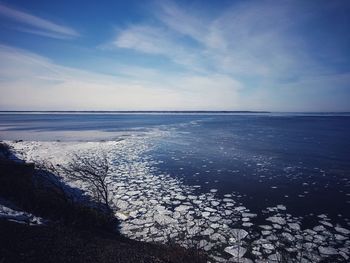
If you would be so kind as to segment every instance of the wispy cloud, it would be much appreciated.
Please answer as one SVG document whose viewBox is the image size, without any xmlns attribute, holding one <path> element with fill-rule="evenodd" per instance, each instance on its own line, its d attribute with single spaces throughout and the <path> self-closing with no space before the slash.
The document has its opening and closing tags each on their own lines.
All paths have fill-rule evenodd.
<svg viewBox="0 0 350 263">
<path fill-rule="evenodd" d="M 62 39 L 78 37 L 79 33 L 73 29 L 69 27 L 61 25 L 39 17 L 33 15 L 4 5 L 0 3 L 0 16 L 2 16 L 12 20 L 17 23 L 21 24 L 21 26 L 15 28 L 19 30 L 30 33 L 49 37 L 54 38 L 58 38 Z"/>
<path fill-rule="evenodd" d="M 170 35 L 166 35 L 166 31 L 159 28 L 148 26 L 132 26 L 127 29 L 129 30 L 124 30 L 120 33 L 118 37 L 114 42 L 115 46 L 121 48 L 125 48 L 134 49 L 143 52 L 153 54 L 161 54 L 165 55 L 169 52 L 167 51 L 175 47 L 172 43 Z"/>
<path fill-rule="evenodd" d="M 194 4 L 188 5 L 165 0 L 156 2 L 142 21 L 119 25 L 113 38 L 95 53 L 89 49 L 89 55 L 93 54 L 93 63 L 83 65 L 94 72 L 59 65 L 45 57 L 26 51 L 0 45 L 0 107 L 4 109 L 9 108 L 36 109 L 41 106 L 50 109 L 93 109 L 97 110 L 136 109 L 153 109 L 272 110 L 282 111 L 323 110 L 349 110 L 350 93 L 348 64 L 341 62 L 346 60 L 346 52 L 336 49 L 330 34 L 331 49 L 319 45 L 320 49 L 314 50 L 316 38 L 310 39 L 308 35 L 314 32 L 313 26 L 316 13 L 320 21 L 325 21 L 322 10 L 316 10 L 318 5 L 302 1 L 236 1 L 230 6 L 212 12 L 208 8 Z M 26 31 L 51 37 L 73 37 L 79 35 L 72 29 L 52 27 L 35 19 L 30 15 L 15 10 L 9 11 L 1 5 L 0 14 L 23 24 Z M 340 69 L 333 67 L 332 63 L 343 63 Z M 82 61 L 92 61 L 86 57 Z M 77 60 L 77 65 L 84 63 Z"/>
<path fill-rule="evenodd" d="M 191 85 L 203 90 L 202 95 L 207 82 L 214 90 L 224 85 L 221 80 L 225 79 L 226 89 L 230 91 L 230 84 L 238 99 L 230 108 L 238 106 L 253 109 L 269 109 L 280 110 L 284 108 L 290 110 L 303 109 L 308 110 L 319 105 L 318 110 L 322 110 L 321 105 L 327 105 L 331 107 L 332 103 L 327 104 L 327 95 L 333 87 L 332 83 L 338 83 L 337 89 L 345 89 L 349 86 L 343 81 L 335 81 L 339 79 L 345 79 L 344 75 L 335 73 L 330 66 L 315 59 L 308 48 L 308 37 L 300 33 L 300 28 L 314 18 L 315 10 L 299 1 L 283 1 L 277 2 L 268 0 L 238 2 L 212 14 L 200 6 L 180 5 L 173 1 L 157 1 L 150 9 L 152 19 L 142 23 L 129 25 L 118 31 L 113 43 L 116 48 L 125 48 L 150 55 L 167 57 L 170 62 L 183 66 L 188 75 L 198 74 L 192 78 L 195 82 L 188 81 Z M 308 105 L 307 99 L 310 94 L 317 98 L 312 105 Z M 345 108 L 344 104 L 333 107 Z M 331 95 L 337 97 L 338 92 Z M 291 96 L 293 90 L 296 94 Z M 298 96 L 305 99 L 297 99 Z M 336 98 L 343 102 L 342 98 Z"/>
<path fill-rule="evenodd" d="M 133 110 L 216 109 L 228 108 L 240 104 L 237 91 L 241 88 L 239 83 L 225 76 L 216 75 L 204 76 L 191 74 L 163 75 L 161 71 L 147 70 L 119 66 L 120 75 L 106 75 L 59 65 L 46 58 L 24 50 L 0 45 L 0 90 L 1 94 L 0 103 L 0 109 L 48 109 L 65 110 L 69 109 L 76 110 Z M 206 96 L 202 97 L 204 92 Z"/>
<path fill-rule="evenodd" d="M 0 109 L 5 110 L 15 109 L 20 110 L 181 110 L 185 109 L 192 110 L 204 109 L 211 110 L 256 110 L 321 111 L 325 109 L 334 111 L 347 110 L 349 97 L 345 92 L 349 87 L 350 75 L 349 73 L 307 77 L 300 81 L 277 86 L 274 82 L 265 83 L 247 93 L 243 82 L 237 80 L 226 74 L 205 74 L 184 73 L 164 74 L 162 70 L 150 69 L 135 66 L 115 65 L 116 75 L 107 75 L 60 65 L 42 56 L 23 50 L 6 46 L 0 45 Z M 269 86 L 268 90 L 265 85 Z"/>
<path fill-rule="evenodd" d="M 143 53 L 163 56 L 169 58 L 176 63 L 185 67 L 189 70 L 203 72 L 206 64 L 202 62 L 203 57 L 198 54 L 198 50 L 184 43 L 180 44 L 178 40 L 179 35 L 163 27 L 151 25 L 133 25 L 124 30 L 121 30 L 111 45 L 118 48 L 131 49 Z"/>
<path fill-rule="evenodd" d="M 223 73 L 238 76 L 249 76 L 255 78 L 266 78 L 285 79 L 285 76 L 299 76 L 322 70 L 327 71 L 325 66 L 317 63 L 308 53 L 305 37 L 297 29 L 301 27 L 306 20 L 313 16 L 310 10 L 299 6 L 298 2 L 288 1 L 275 2 L 269 1 L 254 1 L 237 3 L 223 10 L 219 15 L 214 16 L 204 15 L 200 7 L 191 9 L 182 7 L 172 1 L 160 1 L 152 8 L 153 16 L 159 23 L 150 24 L 146 22 L 135 25 L 131 25 L 119 31 L 113 43 L 116 47 L 129 49 L 151 54 L 165 56 L 174 62 L 196 68 L 201 72 L 209 68 L 216 73 Z"/>
</svg>

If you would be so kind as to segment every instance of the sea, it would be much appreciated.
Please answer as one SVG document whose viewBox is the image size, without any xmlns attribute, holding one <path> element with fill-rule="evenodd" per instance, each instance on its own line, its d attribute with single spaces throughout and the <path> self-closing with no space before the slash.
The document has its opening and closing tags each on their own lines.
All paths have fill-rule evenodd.
<svg viewBox="0 0 350 263">
<path fill-rule="evenodd" d="M 313 226 L 315 215 L 325 214 L 334 221 L 347 225 L 350 219 L 350 114 L 344 113 L 271 113 L 199 112 L 153 112 L 149 113 L 137 112 L 122 113 L 107 112 L 3 112 L 0 115 L 0 140 L 49 141 L 100 141 L 117 140 L 129 136 L 144 136 L 149 132 L 159 132 L 167 135 L 151 137 L 153 147 L 146 151 L 147 157 L 155 160 L 155 174 L 166 174 L 182 180 L 184 184 L 202 186 L 197 190 L 205 192 L 216 188 L 218 196 L 233 192 L 240 202 L 258 215 L 265 209 L 271 206 L 282 205 L 288 208 L 288 213 L 303 218 L 303 224 Z"/>
</svg>

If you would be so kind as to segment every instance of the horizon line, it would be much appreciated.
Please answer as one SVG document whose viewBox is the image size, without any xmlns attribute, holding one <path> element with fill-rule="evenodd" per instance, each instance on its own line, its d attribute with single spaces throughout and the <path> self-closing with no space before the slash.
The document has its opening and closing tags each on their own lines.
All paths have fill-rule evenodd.
<svg viewBox="0 0 350 263">
<path fill-rule="evenodd" d="M 275 111 L 253 110 L 0 110 L 0 113 L 12 113 L 10 112 L 19 113 L 75 113 L 339 113 L 350 113 L 350 111 Z"/>
</svg>

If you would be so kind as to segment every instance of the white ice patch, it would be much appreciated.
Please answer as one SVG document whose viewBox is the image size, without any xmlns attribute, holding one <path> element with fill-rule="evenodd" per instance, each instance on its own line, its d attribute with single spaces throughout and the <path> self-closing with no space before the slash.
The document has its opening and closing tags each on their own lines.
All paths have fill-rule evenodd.
<svg viewBox="0 0 350 263">
<path fill-rule="evenodd" d="M 0 218 L 19 223 L 33 225 L 41 225 L 45 223 L 47 221 L 39 217 L 35 216 L 29 213 L 23 211 L 15 210 L 4 205 L 0 204 Z"/>
<path fill-rule="evenodd" d="M 152 149 L 154 139 L 164 135 L 160 131 L 142 136 L 130 136 L 121 141 L 91 142 L 27 142 L 11 143 L 19 157 L 32 162 L 48 160 L 54 164 L 66 165 L 74 153 L 86 155 L 93 153 L 107 153 L 112 165 L 111 188 L 113 195 L 113 204 L 116 210 L 116 216 L 121 220 L 120 227 L 122 233 L 131 238 L 143 241 L 166 243 L 170 240 L 186 247 L 198 239 L 198 247 L 202 248 L 219 260 L 229 260 L 230 255 L 235 260 L 241 258 L 240 262 L 250 262 L 242 256 L 247 254 L 252 255 L 258 261 L 264 262 L 268 260 L 274 262 L 279 256 L 276 251 L 280 243 L 281 238 L 287 242 L 295 242 L 289 249 L 304 248 L 308 245 L 307 262 L 319 262 L 322 258 L 332 255 L 337 251 L 333 246 L 348 249 L 349 245 L 349 230 L 343 227 L 338 226 L 334 228 L 325 215 L 319 215 L 321 225 L 313 229 L 302 229 L 300 220 L 292 218 L 290 214 L 285 214 L 286 208 L 283 204 L 273 207 L 266 208 L 267 213 L 273 213 L 268 216 L 266 225 L 260 225 L 261 229 L 254 228 L 253 221 L 257 215 L 250 212 L 248 208 L 239 203 L 235 202 L 233 193 L 225 194 L 223 199 L 218 198 L 217 189 L 211 189 L 208 193 L 196 194 L 199 186 L 187 186 L 177 179 L 167 174 L 159 174 L 155 167 L 155 162 L 147 153 Z M 71 182 L 67 180 L 67 183 L 80 187 L 84 190 L 85 185 L 80 182 Z M 349 250 L 343 250 L 340 255 L 344 258 L 349 256 Z"/>
</svg>

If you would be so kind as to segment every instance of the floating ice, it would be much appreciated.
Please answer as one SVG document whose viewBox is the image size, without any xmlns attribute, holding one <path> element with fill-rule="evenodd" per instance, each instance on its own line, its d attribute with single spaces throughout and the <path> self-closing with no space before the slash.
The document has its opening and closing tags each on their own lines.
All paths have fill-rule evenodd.
<svg viewBox="0 0 350 263">
<path fill-rule="evenodd" d="M 286 206 L 282 205 L 277 205 L 277 207 L 276 205 L 277 209 L 282 210 L 286 210 Z"/>
<path fill-rule="evenodd" d="M 211 204 L 213 206 L 217 206 L 221 203 L 217 201 L 216 201 L 212 201 Z"/>
<path fill-rule="evenodd" d="M 186 211 L 190 209 L 192 207 L 185 205 L 181 205 L 177 207 L 176 206 L 175 211 L 181 212 L 179 213 Z"/>
<path fill-rule="evenodd" d="M 271 261 L 274 262 L 282 262 L 282 257 L 281 255 L 276 253 L 277 254 L 272 254 L 268 256 L 269 262 Z"/>
<path fill-rule="evenodd" d="M 286 220 L 284 218 L 277 216 L 271 216 L 273 217 L 268 217 L 266 220 L 274 223 L 282 225 L 286 224 Z"/>
<path fill-rule="evenodd" d="M 237 245 L 238 246 L 230 246 L 225 248 L 224 251 L 230 254 L 235 258 L 242 258 L 245 254 L 247 250 L 246 249 L 242 247 Z"/>
<path fill-rule="evenodd" d="M 273 228 L 269 225 L 259 225 L 259 227 L 264 229 L 266 230 L 270 230 Z"/>
<path fill-rule="evenodd" d="M 249 255 L 257 262 L 276 262 L 280 254 L 271 254 L 283 248 L 281 242 L 293 242 L 293 246 L 286 248 L 290 252 L 298 252 L 299 248 L 307 249 L 305 262 L 318 262 L 330 255 L 337 253 L 346 260 L 349 255 L 349 230 L 340 226 L 334 227 L 326 215 L 318 215 L 321 225 L 311 229 L 302 230 L 301 219 L 285 213 L 286 208 L 283 204 L 267 208 L 262 215 L 268 214 L 265 219 L 272 225 L 260 225 L 262 232 L 253 227 L 254 219 L 257 215 L 253 213 L 235 199 L 242 195 L 235 193 L 225 194 L 222 200 L 215 195 L 218 189 L 213 189 L 208 193 L 197 194 L 197 188 L 201 187 L 184 185 L 181 181 L 166 174 L 158 174 L 152 160 L 145 153 L 153 147 L 149 143 L 147 138 L 140 136 L 135 136 L 119 142 L 69 143 L 43 142 L 24 142 L 16 144 L 17 149 L 28 146 L 22 151 L 27 160 L 32 161 L 49 158 L 53 162 L 57 162 L 63 165 L 68 162 L 72 152 L 77 150 L 81 153 L 106 151 L 110 158 L 123 160 L 111 169 L 115 174 L 111 183 L 113 191 L 113 204 L 118 209 L 117 216 L 121 221 L 121 233 L 134 239 L 152 242 L 166 242 L 170 240 L 187 247 L 190 241 L 198 240 L 198 245 L 211 255 L 215 255 L 215 261 L 220 262 L 236 261 L 243 262 L 253 262 L 242 256 Z M 227 253 L 233 257 L 229 259 Z"/>
<path fill-rule="evenodd" d="M 288 223 L 289 228 L 293 230 L 300 230 L 300 225 L 297 223 Z"/>
<path fill-rule="evenodd" d="M 324 225 L 329 227 L 333 227 L 333 224 L 327 221 L 319 221 L 320 223 Z"/>
<path fill-rule="evenodd" d="M 205 236 L 206 235 L 210 235 L 214 233 L 216 231 L 212 230 L 214 229 L 208 228 L 207 229 L 201 232 L 201 234 Z"/>
<path fill-rule="evenodd" d="M 291 242 L 295 240 L 295 238 L 289 233 L 285 232 L 284 231 L 281 235 L 289 241 Z"/>
<path fill-rule="evenodd" d="M 241 240 L 245 238 L 248 234 L 248 232 L 243 229 L 232 229 L 231 232 L 233 236 L 234 236 L 236 240 Z"/>
<path fill-rule="evenodd" d="M 317 232 L 321 232 L 326 230 L 324 226 L 322 225 L 318 225 L 320 226 L 316 226 L 312 229 Z"/>
<path fill-rule="evenodd" d="M 128 215 L 125 214 L 121 212 L 116 212 L 115 215 L 118 219 L 123 220 L 124 220 L 128 219 Z"/>
<path fill-rule="evenodd" d="M 350 230 L 346 229 L 342 227 L 335 227 L 335 230 L 339 232 L 340 233 L 347 235 L 350 234 Z"/>
<path fill-rule="evenodd" d="M 247 217 L 252 218 L 257 216 L 257 214 L 252 213 L 248 213 L 244 212 L 243 214 L 242 212 L 242 217 Z"/>
<path fill-rule="evenodd" d="M 270 243 L 263 243 L 262 246 L 264 249 L 273 250 L 276 248 Z"/>
<path fill-rule="evenodd" d="M 325 247 L 322 246 L 318 247 L 318 249 L 320 253 L 320 254 L 327 255 L 334 255 L 338 254 L 338 252 L 335 248 L 331 247 Z"/>
</svg>

